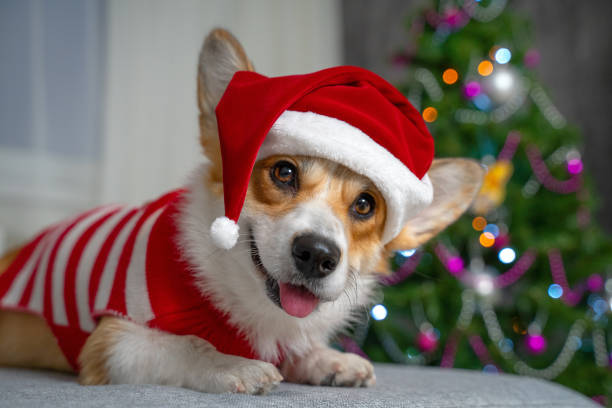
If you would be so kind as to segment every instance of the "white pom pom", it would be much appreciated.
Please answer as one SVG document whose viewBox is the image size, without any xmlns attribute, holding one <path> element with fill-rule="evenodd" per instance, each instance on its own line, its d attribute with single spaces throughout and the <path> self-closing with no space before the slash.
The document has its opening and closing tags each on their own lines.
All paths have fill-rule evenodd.
<svg viewBox="0 0 612 408">
<path fill-rule="evenodd" d="M 232 220 L 225 216 L 215 219 L 210 228 L 210 233 L 214 243 L 218 247 L 224 249 L 229 249 L 236 245 L 239 234 L 239 226 Z"/>
</svg>

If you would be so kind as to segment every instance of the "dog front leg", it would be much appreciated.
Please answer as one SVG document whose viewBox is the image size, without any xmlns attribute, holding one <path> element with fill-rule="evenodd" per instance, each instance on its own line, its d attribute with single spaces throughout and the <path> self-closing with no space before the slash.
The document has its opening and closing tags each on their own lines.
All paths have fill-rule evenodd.
<svg viewBox="0 0 612 408">
<path fill-rule="evenodd" d="M 364 358 L 352 353 L 343 353 L 321 344 L 316 346 L 308 353 L 301 357 L 286 358 L 281 366 L 281 372 L 286 381 L 316 385 L 359 387 L 374 386 L 376 379 L 372 364 Z"/>
<path fill-rule="evenodd" d="M 160 384 L 178 386 L 214 393 L 233 392 L 255 394 L 266 393 L 282 381 L 282 377 L 274 365 L 261 361 L 220 353 L 208 342 L 196 336 L 179 336 L 148 328 L 123 319 L 112 317 L 105 317 L 88 339 L 79 356 L 80 370 L 79 381 L 85 385 L 108 384 Z"/>
</svg>

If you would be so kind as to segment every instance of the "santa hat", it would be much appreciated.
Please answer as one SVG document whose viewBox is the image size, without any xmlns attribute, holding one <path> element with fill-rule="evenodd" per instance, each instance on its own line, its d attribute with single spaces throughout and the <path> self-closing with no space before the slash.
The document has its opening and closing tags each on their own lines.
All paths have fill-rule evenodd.
<svg viewBox="0 0 612 408">
<path fill-rule="evenodd" d="M 327 69 L 310 74 L 268 78 L 255 72 L 241 71 L 235 73 L 216 109 L 223 167 L 223 183 L 225 216 L 215 219 L 211 226 L 211 236 L 218 247 L 228 249 L 234 246 L 238 237 L 238 221 L 244 202 L 253 167 L 256 160 L 279 154 L 315 156 L 337 162 L 370 179 L 380 191 L 386 202 L 387 216 L 383 233 L 383 244 L 391 241 L 401 230 L 407 221 L 430 203 L 433 196 L 432 186 L 426 173 L 433 158 L 433 140 L 419 113 L 397 89 L 376 74 L 361 68 L 344 66 Z"/>
</svg>

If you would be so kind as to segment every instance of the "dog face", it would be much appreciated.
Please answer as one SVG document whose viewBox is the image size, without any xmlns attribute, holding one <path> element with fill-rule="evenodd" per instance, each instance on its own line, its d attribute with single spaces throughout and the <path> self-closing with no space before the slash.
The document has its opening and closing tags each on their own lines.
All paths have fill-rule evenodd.
<svg viewBox="0 0 612 408">
<path fill-rule="evenodd" d="M 300 156 L 274 156 L 256 162 L 247 194 L 244 213 L 248 220 L 253 260 L 266 283 L 269 298 L 290 314 L 302 317 L 308 314 L 318 301 L 334 301 L 340 296 L 362 271 L 371 271 L 375 267 L 383 247 L 381 241 L 386 211 L 385 202 L 381 194 L 369 180 L 342 166 L 324 159 Z"/>
<path fill-rule="evenodd" d="M 255 162 L 241 217 L 241 232 L 248 235 L 254 273 L 261 280 L 268 299 L 292 316 L 304 317 L 312 313 L 320 302 L 333 302 L 353 287 L 356 293 L 373 274 L 388 273 L 388 257 L 393 250 L 419 247 L 452 222 L 468 208 L 479 189 L 484 171 L 476 162 L 463 159 L 434 160 L 428 174 L 434 189 L 434 199 L 430 205 L 407 222 L 400 234 L 391 241 L 383 245 L 382 238 L 387 209 L 383 196 L 370 180 L 337 163 L 317 157 L 299 156 L 270 156 Z M 204 186 L 219 197 L 223 196 L 221 156 L 216 123 L 215 108 L 233 75 L 237 70 L 254 70 L 237 40 L 225 30 L 214 30 L 207 38 L 201 51 L 198 75 L 198 100 L 200 111 L 201 142 L 209 162 Z M 358 307 L 363 305 L 354 303 L 350 307 Z"/>
</svg>

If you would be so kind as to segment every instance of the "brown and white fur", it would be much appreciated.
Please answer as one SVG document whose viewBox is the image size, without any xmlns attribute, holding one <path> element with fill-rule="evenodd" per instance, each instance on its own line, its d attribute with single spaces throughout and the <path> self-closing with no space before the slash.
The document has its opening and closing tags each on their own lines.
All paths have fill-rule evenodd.
<svg viewBox="0 0 612 408">
<path fill-rule="evenodd" d="M 462 159 L 436 159 L 428 173 L 434 187 L 434 202 L 408 222 L 399 236 L 385 246 L 380 242 L 386 212 L 383 197 L 369 180 L 340 165 L 323 159 L 299 156 L 280 156 L 258 161 L 252 175 L 240 223 L 242 232 L 238 244 L 229 251 L 219 250 L 209 241 L 208 228 L 216 214 L 222 213 L 222 167 L 214 109 L 234 72 L 254 69 L 238 41 L 226 31 L 217 28 L 206 39 L 200 55 L 198 74 L 198 98 L 201 141 L 207 160 L 194 174 L 189 183 L 189 202 L 180 219 L 181 244 L 189 260 L 196 268 L 196 277 L 201 290 L 211 297 L 219 309 L 228 312 L 231 322 L 243 330 L 262 359 L 273 361 L 280 345 L 285 359 L 280 365 L 219 353 L 209 342 L 193 336 L 179 336 L 154 330 L 113 316 L 103 317 L 88 339 L 79 357 L 81 368 L 79 379 L 82 384 L 149 383 L 175 385 L 208 392 L 266 393 L 282 380 L 316 385 L 369 386 L 375 383 L 373 367 L 368 361 L 354 354 L 338 352 L 327 345 L 332 336 L 349 324 L 371 301 L 379 274 L 389 273 L 386 258 L 394 250 L 418 247 L 451 223 L 468 207 L 479 188 L 484 171 L 476 162 Z M 0 311 L 0 365 L 6 365 L 71 371 L 44 320 L 38 317 L 16 312 Z M 340 261 L 332 274 L 315 282 L 301 277 L 292 261 L 290 243 L 297 234 L 315 231 L 335 243 L 341 250 Z M 317 309 L 305 318 L 292 317 L 275 304 L 267 294 L 266 282 L 268 278 L 304 285 L 321 300 Z M 289 161 L 298 170 L 299 188 L 290 195 L 278 188 L 271 179 L 271 168 L 280 160 Z M 351 216 L 351 206 L 362 191 L 371 194 L 376 201 L 375 214 L 365 221 Z M 0 274 L 17 254 L 19 250 L 6 254 L 0 261 Z M 255 247 L 259 258 L 251 257 Z"/>
</svg>

